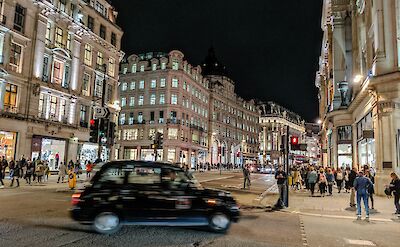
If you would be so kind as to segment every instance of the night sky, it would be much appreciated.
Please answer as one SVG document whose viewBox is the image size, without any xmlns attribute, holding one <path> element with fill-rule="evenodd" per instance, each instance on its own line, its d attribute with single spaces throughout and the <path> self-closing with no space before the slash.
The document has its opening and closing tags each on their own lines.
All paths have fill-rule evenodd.
<svg viewBox="0 0 400 247">
<path fill-rule="evenodd" d="M 226 66 L 229 76 L 236 82 L 236 92 L 245 99 L 255 98 L 264 101 L 274 101 L 298 113 L 308 121 L 314 122 L 318 115 L 318 107 L 317 90 L 314 85 L 315 73 L 318 68 L 318 58 L 320 53 L 322 34 L 320 27 L 322 0 L 284 0 L 278 1 L 261 0 L 111 0 L 119 13 L 118 18 L 118 23 L 124 31 L 122 42 L 122 49 L 127 55 L 153 51 L 169 51 L 175 49 L 182 51 L 191 65 L 200 65 L 207 54 L 208 49 L 212 44 L 219 60 Z"/>
</svg>

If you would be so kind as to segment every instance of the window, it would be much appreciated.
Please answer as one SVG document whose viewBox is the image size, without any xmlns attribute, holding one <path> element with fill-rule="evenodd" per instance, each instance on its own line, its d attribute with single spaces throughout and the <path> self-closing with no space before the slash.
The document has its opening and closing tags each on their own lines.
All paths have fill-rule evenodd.
<svg viewBox="0 0 400 247">
<path fill-rule="evenodd" d="M 22 46 L 12 42 L 10 52 L 10 65 L 12 66 L 12 70 L 19 73 L 21 72 L 21 68 L 22 50 Z"/>
<path fill-rule="evenodd" d="M 156 95 L 155 94 L 151 94 L 150 99 L 150 105 L 155 105 L 156 103 Z"/>
<path fill-rule="evenodd" d="M 111 44 L 114 46 L 116 46 L 116 35 L 113 31 L 111 34 Z"/>
<path fill-rule="evenodd" d="M 57 104 L 57 97 L 53 96 L 50 96 L 50 106 L 49 110 L 50 118 L 55 118 L 56 114 Z"/>
<path fill-rule="evenodd" d="M 165 95 L 164 94 L 160 94 L 159 103 L 160 104 L 165 104 Z"/>
<path fill-rule="evenodd" d="M 48 82 L 49 78 L 49 58 L 48 56 L 44 56 L 43 61 L 42 78 L 43 81 Z"/>
<path fill-rule="evenodd" d="M 157 65 L 158 64 L 154 63 L 152 65 L 152 69 L 154 72 L 157 68 Z"/>
<path fill-rule="evenodd" d="M 53 75 L 52 82 L 58 84 L 62 84 L 63 78 L 63 71 L 64 67 L 62 62 L 55 60 L 54 63 L 53 71 Z"/>
<path fill-rule="evenodd" d="M 38 112 L 38 116 L 42 118 L 44 117 L 44 111 L 43 113 L 44 107 L 44 101 L 45 95 L 42 93 L 40 93 L 39 103 Z"/>
<path fill-rule="evenodd" d="M 106 27 L 104 25 L 100 25 L 100 30 L 99 34 L 101 38 L 105 40 L 106 38 Z"/>
<path fill-rule="evenodd" d="M 46 31 L 45 38 L 46 36 L 46 42 L 45 40 L 46 45 L 50 45 L 52 43 L 51 30 L 51 23 L 49 22 L 47 22 Z"/>
<path fill-rule="evenodd" d="M 164 62 L 161 63 L 161 68 L 162 70 L 166 69 L 166 63 Z"/>
<path fill-rule="evenodd" d="M 127 82 L 123 82 L 121 88 L 122 91 L 126 91 L 127 89 Z"/>
<path fill-rule="evenodd" d="M 129 115 L 128 125 L 129 123 L 129 125 L 133 125 L 134 123 L 134 114 L 132 111 Z"/>
<path fill-rule="evenodd" d="M 139 83 L 139 89 L 144 89 L 145 85 L 144 79 L 143 81 L 142 79 Z"/>
<path fill-rule="evenodd" d="M 14 23 L 13 27 L 16 31 L 23 32 L 24 32 L 24 27 L 25 19 L 26 9 L 21 6 L 22 5 L 16 4 L 15 11 L 14 19 Z"/>
<path fill-rule="evenodd" d="M 121 168 L 111 167 L 105 170 L 100 177 L 99 181 L 98 179 L 98 183 L 103 189 L 106 185 L 108 187 L 114 185 L 121 185 L 124 183 L 125 173 Z"/>
<path fill-rule="evenodd" d="M 144 113 L 140 112 L 138 114 L 138 123 L 143 123 L 143 114 Z"/>
<path fill-rule="evenodd" d="M 104 62 L 103 57 L 103 53 L 101 52 L 97 52 L 97 58 L 96 65 L 97 69 L 103 71 L 103 66 Z"/>
<path fill-rule="evenodd" d="M 159 114 L 159 123 L 163 123 L 164 121 L 164 111 L 160 111 Z"/>
<path fill-rule="evenodd" d="M 59 113 L 58 120 L 58 121 L 62 122 L 66 121 L 65 114 L 66 116 L 66 100 L 64 99 L 60 99 Z"/>
<path fill-rule="evenodd" d="M 127 68 L 125 66 L 122 71 L 123 74 L 126 74 L 127 72 Z"/>
<path fill-rule="evenodd" d="M 156 81 L 154 78 L 152 81 L 151 79 L 151 83 L 150 87 L 152 88 L 156 88 Z"/>
<path fill-rule="evenodd" d="M 173 88 L 177 88 L 178 86 L 178 79 L 174 78 L 172 80 L 172 86 Z"/>
<path fill-rule="evenodd" d="M 16 107 L 17 105 L 17 86 L 9 83 L 6 83 L 6 88 L 4 98 L 4 105 L 10 107 Z"/>
<path fill-rule="evenodd" d="M 139 96 L 138 105 L 143 105 L 144 101 L 144 96 L 142 95 Z"/>
<path fill-rule="evenodd" d="M 135 97 L 133 96 L 130 97 L 129 106 L 134 106 L 135 104 Z"/>
<path fill-rule="evenodd" d="M 177 95 L 176 94 L 172 94 L 171 97 L 171 104 L 172 104 L 176 105 L 178 100 L 177 99 Z"/>
<path fill-rule="evenodd" d="M 126 105 L 126 97 L 122 97 L 121 100 L 121 107 L 125 107 Z"/>
<path fill-rule="evenodd" d="M 68 33 L 67 36 L 67 42 L 66 46 L 67 50 L 71 52 L 71 43 L 72 45 L 71 40 L 72 38 L 70 33 Z"/>
<path fill-rule="evenodd" d="M 133 64 L 131 70 L 132 73 L 136 73 L 137 71 L 137 65 L 135 64 Z"/>
<path fill-rule="evenodd" d="M 130 90 L 134 90 L 136 85 L 135 81 L 132 81 L 130 84 Z"/>
<path fill-rule="evenodd" d="M 102 4 L 98 1 L 96 1 L 96 3 L 94 7 L 95 7 L 95 10 L 104 16 L 107 16 L 107 10 L 103 4 Z"/>
<path fill-rule="evenodd" d="M 138 130 L 136 129 L 125 129 L 123 132 L 123 140 L 137 140 L 138 134 Z"/>
<path fill-rule="evenodd" d="M 179 63 L 177 61 L 173 61 L 172 64 L 172 69 L 174 70 L 178 70 L 179 68 Z"/>
<path fill-rule="evenodd" d="M 90 96 L 90 75 L 86 73 L 84 73 L 83 78 L 82 88 L 82 92 L 83 96 Z"/>
<path fill-rule="evenodd" d="M 140 72 L 144 72 L 145 68 L 144 64 L 143 66 L 142 64 L 140 67 Z"/>
<path fill-rule="evenodd" d="M 92 47 L 88 44 L 85 45 L 84 59 L 84 63 L 89 66 L 93 65 L 92 64 Z"/>
<path fill-rule="evenodd" d="M 150 185 L 154 184 L 161 183 L 161 168 L 138 167 L 137 167 L 135 167 L 133 171 L 129 173 L 127 182 L 130 184 L 146 184 Z"/>
<path fill-rule="evenodd" d="M 156 112 L 152 111 L 150 113 L 150 123 L 154 123 L 155 117 L 155 113 Z"/>
<path fill-rule="evenodd" d="M 90 16 L 88 16 L 87 28 L 88 27 L 92 32 L 94 29 L 94 18 Z"/>
<path fill-rule="evenodd" d="M 59 0 L 59 10 L 63 12 L 66 12 L 66 0 Z"/>
<path fill-rule="evenodd" d="M 81 105 L 80 108 L 80 121 L 81 123 L 85 123 L 86 121 L 86 117 L 87 107 L 83 105 Z"/>
<path fill-rule="evenodd" d="M 161 78 L 160 81 L 160 86 L 161 88 L 165 87 L 166 81 L 166 79 L 165 78 Z"/>
<path fill-rule="evenodd" d="M 175 140 L 178 138 L 178 129 L 176 128 L 169 128 L 168 131 L 168 139 Z"/>
<path fill-rule="evenodd" d="M 63 43 L 63 36 L 64 34 L 62 29 L 58 27 L 56 27 L 55 32 L 55 46 L 59 48 L 65 48 L 65 45 Z"/>
<path fill-rule="evenodd" d="M 125 113 L 121 113 L 120 116 L 120 124 L 123 125 L 125 124 Z"/>
<path fill-rule="evenodd" d="M 95 86 L 94 95 L 101 98 L 102 96 L 102 90 L 103 78 L 99 77 L 101 76 L 96 75 L 95 84 Z"/>
<path fill-rule="evenodd" d="M 71 2 L 70 9 L 70 16 L 74 19 L 75 19 L 76 13 L 76 5 L 72 3 Z"/>
<path fill-rule="evenodd" d="M 110 57 L 109 59 L 108 74 L 110 76 L 114 77 L 115 73 L 115 59 Z"/>
<path fill-rule="evenodd" d="M 186 90 L 186 83 L 187 85 L 186 80 L 183 84 L 183 89 Z"/>
</svg>

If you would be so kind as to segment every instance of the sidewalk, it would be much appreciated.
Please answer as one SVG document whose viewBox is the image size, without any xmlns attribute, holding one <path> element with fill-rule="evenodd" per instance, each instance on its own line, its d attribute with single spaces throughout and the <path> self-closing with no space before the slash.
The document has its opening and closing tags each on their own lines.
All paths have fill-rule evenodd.
<svg viewBox="0 0 400 247">
<path fill-rule="evenodd" d="M 326 217 L 347 219 L 345 218 L 354 219 L 356 216 L 356 208 L 349 207 L 350 197 L 350 193 L 338 193 L 334 190 L 333 196 L 317 197 L 310 197 L 310 193 L 307 190 L 293 191 L 291 189 L 289 197 L 289 207 L 285 211 L 306 215 Z M 389 198 L 374 195 L 374 210 L 370 210 L 371 221 L 396 221 L 400 222 L 400 220 L 397 216 L 392 214 L 395 210 L 393 198 L 387 199 Z M 362 206 L 362 212 L 364 216 L 365 212 Z M 369 202 L 370 208 L 372 204 Z"/>
</svg>

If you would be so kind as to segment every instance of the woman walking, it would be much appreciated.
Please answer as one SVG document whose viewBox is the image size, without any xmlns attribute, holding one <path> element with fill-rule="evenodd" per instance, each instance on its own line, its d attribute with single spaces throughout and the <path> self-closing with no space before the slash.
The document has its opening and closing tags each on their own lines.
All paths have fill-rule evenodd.
<svg viewBox="0 0 400 247">
<path fill-rule="evenodd" d="M 341 191 L 343 183 L 344 176 L 341 168 L 338 168 L 338 169 L 335 174 L 335 178 L 338 191 L 338 193 L 341 193 Z"/>
<path fill-rule="evenodd" d="M 306 178 L 310 187 L 311 196 L 314 196 L 315 186 L 316 183 L 318 178 L 318 174 L 317 173 L 314 169 L 315 168 L 311 166 L 310 169 L 309 174 L 308 172 L 307 178 Z"/>
<path fill-rule="evenodd" d="M 390 174 L 392 180 L 388 186 L 389 190 L 390 190 L 390 194 L 393 194 L 394 196 L 394 202 L 396 210 L 395 214 L 400 215 L 400 201 L 399 203 L 400 197 L 400 180 L 398 175 L 394 172 L 392 172 L 391 175 Z"/>
<path fill-rule="evenodd" d="M 64 179 L 66 174 L 66 167 L 64 163 L 65 162 L 60 162 L 59 170 L 58 174 L 58 178 L 57 183 L 59 183 L 60 182 L 60 178 L 62 183 L 64 183 Z"/>
<path fill-rule="evenodd" d="M 22 170 L 21 163 L 19 162 L 17 162 L 14 167 L 13 172 L 12 180 L 10 186 L 11 187 L 13 186 L 15 179 L 17 182 L 17 186 L 15 187 L 19 187 L 20 185 L 19 183 L 19 179 L 22 174 Z"/>
<path fill-rule="evenodd" d="M 368 188 L 368 192 L 369 198 L 371 201 L 371 209 L 374 209 L 374 199 L 373 195 L 375 191 L 373 186 L 369 186 Z M 372 184 L 373 185 L 374 185 L 374 177 L 371 173 L 369 169 L 365 169 L 365 177 L 369 178 L 371 180 Z"/>
<path fill-rule="evenodd" d="M 27 171 L 26 169 L 25 179 L 27 184 L 31 185 L 31 176 L 33 175 L 34 171 L 34 166 L 33 162 L 29 161 L 27 165 Z"/>
<path fill-rule="evenodd" d="M 334 174 L 333 174 L 331 169 L 329 167 L 327 170 L 326 177 L 328 190 L 329 196 L 332 196 L 333 185 L 335 180 L 334 178 Z"/>
<path fill-rule="evenodd" d="M 325 195 L 326 187 L 327 183 L 327 179 L 323 168 L 322 169 L 321 167 L 320 172 L 318 176 L 318 181 L 320 193 L 323 198 Z"/>
</svg>

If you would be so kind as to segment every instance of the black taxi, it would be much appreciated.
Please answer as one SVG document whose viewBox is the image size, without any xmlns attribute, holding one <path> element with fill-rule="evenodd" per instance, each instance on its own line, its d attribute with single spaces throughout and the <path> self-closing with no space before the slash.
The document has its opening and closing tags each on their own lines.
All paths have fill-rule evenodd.
<svg viewBox="0 0 400 247">
<path fill-rule="evenodd" d="M 232 222 L 237 222 L 240 215 L 239 208 L 236 202 L 229 192 L 219 190 L 203 188 L 192 175 L 187 173 L 180 168 L 166 163 L 139 161 L 132 161 L 112 161 L 96 167 L 97 170 L 90 182 L 83 191 L 77 191 L 72 197 L 71 217 L 82 224 L 91 224 L 95 231 L 106 234 L 116 233 L 122 225 L 185 226 L 185 227 L 204 226 L 215 232 L 227 232 Z"/>
</svg>

